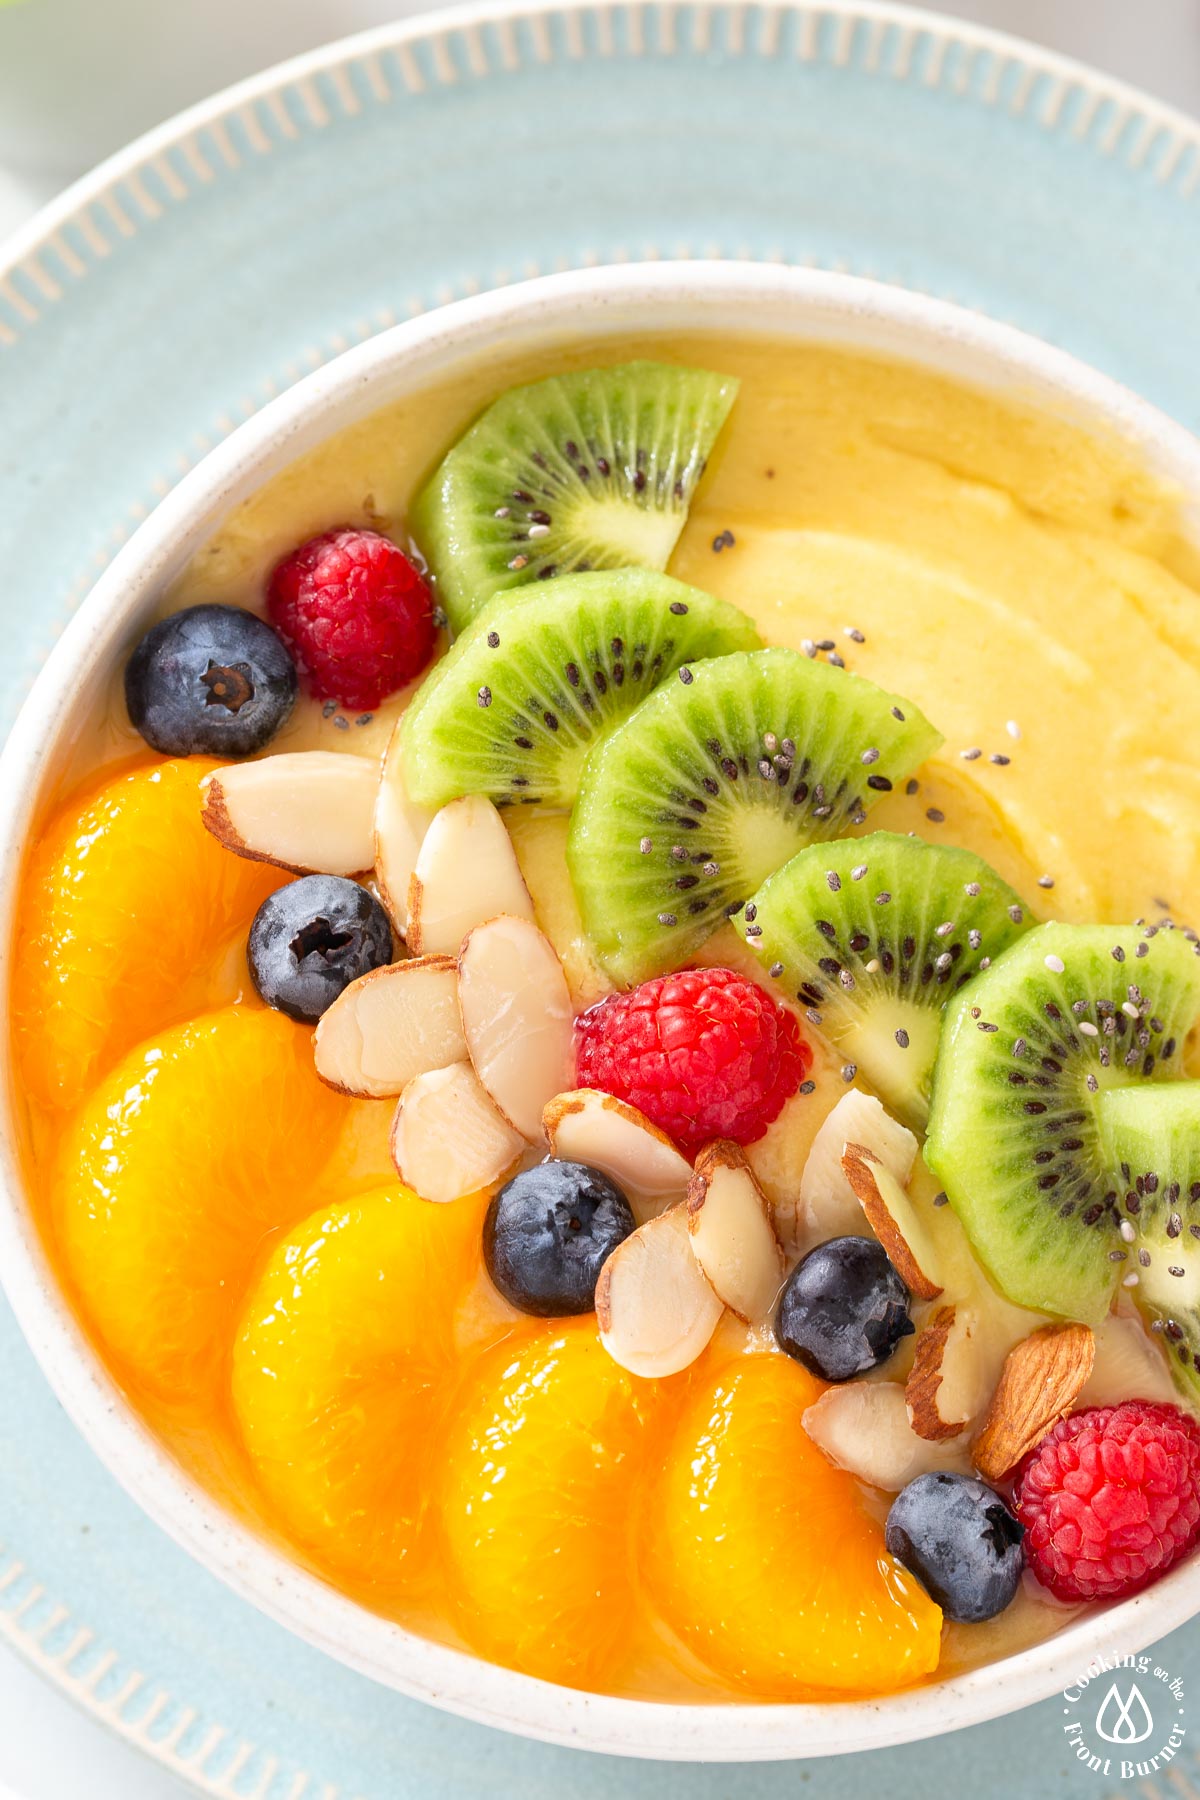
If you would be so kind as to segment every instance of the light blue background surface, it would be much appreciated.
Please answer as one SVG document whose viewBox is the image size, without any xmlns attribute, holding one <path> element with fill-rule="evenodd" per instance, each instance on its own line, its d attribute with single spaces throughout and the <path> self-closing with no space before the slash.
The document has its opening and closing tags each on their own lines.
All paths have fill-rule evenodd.
<svg viewBox="0 0 1200 1800">
<path fill-rule="evenodd" d="M 444 28 L 402 62 L 389 50 L 280 93 L 282 116 L 263 102 L 173 148 L 89 207 L 0 289 L 0 558 L 8 654 L 0 665 L 0 712 L 8 718 L 59 623 L 143 513 L 209 443 L 314 363 L 412 310 L 528 273 L 627 256 L 776 255 L 907 283 L 1017 322 L 1119 376 L 1192 426 L 1200 425 L 1200 150 L 1196 137 L 1086 84 L 958 39 L 951 21 L 927 31 L 820 9 L 648 7 L 461 32 Z M 236 1601 L 152 1529 L 77 1440 L 0 1305 L 0 1627 L 125 1729 L 221 1792 L 273 1800 L 332 1784 L 345 1797 L 603 1795 L 725 1797 L 920 1795 L 950 1786 L 983 1797 L 1103 1793 L 1105 1784 L 1071 1766 L 1061 1741 L 1061 1703 L 934 1743 L 831 1763 L 702 1770 L 606 1762 L 503 1738 L 376 1689 L 295 1642 Z M 1200 1672 L 1200 1627 L 1174 1637 L 1161 1654 L 1187 1684 Z"/>
</svg>

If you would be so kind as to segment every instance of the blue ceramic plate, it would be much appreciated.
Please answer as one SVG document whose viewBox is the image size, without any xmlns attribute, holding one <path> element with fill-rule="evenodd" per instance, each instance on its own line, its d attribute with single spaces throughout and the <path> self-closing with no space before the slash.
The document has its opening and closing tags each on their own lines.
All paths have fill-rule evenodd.
<svg viewBox="0 0 1200 1800">
<path fill-rule="evenodd" d="M 631 4 L 477 10 L 389 28 L 288 65 L 180 118 L 102 168 L 33 222 L 0 272 L 0 553 L 6 654 L 0 669 L 0 714 L 7 723 L 53 635 L 125 537 L 199 455 L 267 399 L 338 351 L 414 311 L 548 269 L 648 257 L 770 258 L 854 271 L 956 299 L 1065 345 L 1195 427 L 1200 421 L 1194 311 L 1200 284 L 1200 127 L 1128 89 L 1028 47 L 948 21 L 885 5 Z M 1059 1702 L 958 1736 L 834 1764 L 692 1770 L 609 1762 L 495 1735 L 370 1685 L 253 1613 L 158 1534 L 67 1426 L 0 1301 L 0 1631 L 86 1706 L 204 1792 L 244 1800 L 433 1800 L 487 1789 L 497 1796 L 668 1795 L 684 1780 L 698 1800 L 807 1793 L 836 1800 L 876 1789 L 898 1798 L 956 1786 L 980 1797 L 1106 1791 L 1070 1757 Z M 1184 1676 L 1200 1642 L 1196 1624 L 1162 1646 L 1161 1659 Z M 1186 1748 L 1172 1772 L 1198 1772 Z"/>
</svg>

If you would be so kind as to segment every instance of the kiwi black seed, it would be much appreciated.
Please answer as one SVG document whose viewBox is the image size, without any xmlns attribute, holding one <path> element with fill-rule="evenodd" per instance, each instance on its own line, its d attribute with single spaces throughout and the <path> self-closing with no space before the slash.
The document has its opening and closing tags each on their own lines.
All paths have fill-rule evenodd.
<svg viewBox="0 0 1200 1800">
<path fill-rule="evenodd" d="M 924 1125 L 943 1014 L 949 999 L 1026 929 L 1026 911 L 1020 897 L 982 860 L 966 850 L 927 844 L 906 836 L 877 832 L 861 838 L 806 848 L 767 880 L 737 922 L 749 945 L 767 966 L 783 1000 L 802 1008 L 810 1024 L 896 1115 L 917 1130 Z"/>
<path fill-rule="evenodd" d="M 736 915 L 765 878 L 809 842 L 830 839 L 864 820 L 869 807 L 937 747 L 941 737 L 912 703 L 801 653 L 777 648 L 685 664 L 592 753 L 585 766 L 568 840 L 568 862 L 586 931 L 613 978 L 630 983 L 682 965 L 721 922 Z"/>
<path fill-rule="evenodd" d="M 759 645 L 751 620 L 733 606 L 658 573 L 629 569 L 571 575 L 502 593 L 477 615 L 423 684 L 405 716 L 402 733 L 406 785 L 412 800 L 435 807 L 463 794 L 485 794 L 500 804 L 569 808 L 575 796 L 584 759 L 594 744 L 623 720 L 656 685 L 685 663 Z"/>
<path fill-rule="evenodd" d="M 1180 1076 L 1184 1040 L 1200 1014 L 1200 959 L 1190 933 L 1160 925 L 1119 927 L 1046 924 L 1031 931 L 971 983 L 946 1019 L 936 1066 L 925 1158 L 958 1213 L 977 1255 L 1004 1294 L 1016 1303 L 1093 1324 L 1105 1316 L 1118 1281 L 1130 1271 L 1128 1222 L 1136 1221 L 1137 1204 L 1106 1146 L 1101 1123 L 1105 1098 L 1113 1089 L 1154 1084 Z"/>
<path fill-rule="evenodd" d="M 1105 1093 L 1100 1102 L 1101 1135 L 1108 1166 L 1119 1176 L 1117 1203 L 1120 1235 L 1118 1279 L 1125 1284 L 1162 1345 L 1178 1382 L 1195 1396 L 1200 1390 L 1200 1081 L 1186 1080 L 1139 1084 Z"/>
<path fill-rule="evenodd" d="M 449 452 L 415 503 L 410 523 L 435 577 L 439 599 L 453 627 L 461 628 L 498 590 L 577 570 L 623 567 L 664 568 L 680 535 L 693 494 L 737 393 L 737 380 L 707 371 L 642 361 L 565 374 L 510 390 L 495 401 Z"/>
</svg>

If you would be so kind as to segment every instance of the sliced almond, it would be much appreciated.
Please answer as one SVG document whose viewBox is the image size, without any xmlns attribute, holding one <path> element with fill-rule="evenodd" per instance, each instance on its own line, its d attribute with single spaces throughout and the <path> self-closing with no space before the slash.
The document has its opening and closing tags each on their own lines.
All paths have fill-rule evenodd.
<svg viewBox="0 0 1200 1800">
<path fill-rule="evenodd" d="M 409 885 L 407 942 L 413 953 L 457 955 L 466 936 L 476 926 L 501 914 L 533 921 L 533 908 L 509 835 L 495 806 L 484 796 L 468 796 L 449 803 L 436 813 L 421 843 Z"/>
<path fill-rule="evenodd" d="M 530 1142 L 541 1139 L 543 1110 L 571 1074 L 573 1011 L 564 972 L 552 945 L 529 919 L 502 915 L 473 928 L 465 939 L 459 959 L 459 1000 L 467 1049 L 485 1090 L 508 1120 Z"/>
<path fill-rule="evenodd" d="M 805 1250 L 836 1236 L 853 1234 L 861 1230 L 861 1208 L 841 1166 L 847 1142 L 865 1146 L 903 1186 L 909 1179 L 918 1150 L 916 1136 L 890 1116 L 874 1096 L 852 1088 L 838 1100 L 816 1132 L 801 1177 L 793 1222 L 780 1219 L 781 1230 L 790 1224 L 796 1247 Z"/>
<path fill-rule="evenodd" d="M 700 1150 L 687 1194 L 687 1216 L 693 1253 L 718 1297 L 745 1322 L 758 1325 L 769 1316 L 784 1278 L 785 1260 L 776 1235 L 769 1204 L 738 1144 L 718 1139 Z"/>
<path fill-rule="evenodd" d="M 435 813 L 431 809 L 417 805 L 407 794 L 400 743 L 400 725 L 398 721 L 386 754 L 376 800 L 373 827 L 375 877 L 381 900 L 388 911 L 398 932 L 407 939 L 409 928 L 409 888 L 422 842 Z"/>
<path fill-rule="evenodd" d="M 324 751 L 309 751 L 278 754 L 216 770 L 201 783 L 203 824 L 225 847 L 244 857 L 274 864 L 296 872 L 349 876 L 369 870 L 375 861 L 373 823 L 380 773 L 376 759 Z"/>
<path fill-rule="evenodd" d="M 493 1105 L 470 1064 L 464 1061 L 416 1077 L 404 1089 L 393 1121 L 390 1146 L 393 1163 L 402 1181 L 424 1200 L 445 1204 L 492 1185 L 508 1172 L 525 1148 L 524 1141 Z"/>
<path fill-rule="evenodd" d="M 948 1306 L 940 1308 L 920 1331 L 915 1344 L 914 1359 L 905 1389 L 909 1420 L 918 1437 L 934 1442 L 959 1436 L 982 1409 L 988 1397 L 978 1329 L 979 1321 L 974 1309 L 964 1306 Z"/>
<path fill-rule="evenodd" d="M 887 1492 L 897 1492 L 919 1475 L 963 1464 L 962 1449 L 922 1439 L 910 1426 L 904 1389 L 894 1382 L 853 1381 L 831 1386 L 803 1413 L 802 1424 L 808 1436 L 834 1465 Z"/>
<path fill-rule="evenodd" d="M 543 1127 L 551 1155 L 557 1159 L 585 1163 L 608 1175 L 628 1196 L 640 1221 L 661 1211 L 666 1203 L 684 1198 L 693 1168 L 668 1137 L 637 1109 L 611 1095 L 592 1089 L 578 1089 L 556 1095 L 543 1112 Z"/>
<path fill-rule="evenodd" d="M 1044 1327 L 1022 1341 L 1008 1354 L 982 1426 L 973 1443 L 974 1462 L 986 1479 L 998 1480 L 1016 1465 L 1058 1419 L 1071 1410 L 1092 1372 L 1096 1346 L 1092 1330 L 1080 1323 Z"/>
<path fill-rule="evenodd" d="M 939 1261 L 933 1239 L 906 1190 L 891 1172 L 863 1145 L 847 1142 L 841 1166 L 871 1228 L 913 1297 L 931 1301 L 944 1291 L 937 1277 Z"/>
<path fill-rule="evenodd" d="M 667 1377 L 691 1365 L 708 1344 L 724 1309 L 693 1255 L 685 1207 L 681 1204 L 643 1224 L 617 1247 L 602 1267 L 596 1291 L 596 1313 L 602 1342 L 615 1361 L 632 1373 L 647 1378 Z"/>
<path fill-rule="evenodd" d="M 1095 1355 L 1092 1371 L 1078 1397 L 1079 1407 L 1112 1405 L 1132 1397 L 1151 1401 L 1186 1404 L 1176 1386 L 1160 1346 L 1161 1339 L 1148 1332 L 1139 1317 L 1110 1314 L 1094 1329 Z"/>
<path fill-rule="evenodd" d="M 324 1082 L 347 1095 L 376 1098 L 397 1095 L 419 1075 L 467 1059 L 458 1001 L 457 963 L 450 957 L 428 957 L 394 963 L 370 972 L 350 984 L 319 1019 L 314 1036 L 314 1054 L 317 1073 Z"/>
</svg>

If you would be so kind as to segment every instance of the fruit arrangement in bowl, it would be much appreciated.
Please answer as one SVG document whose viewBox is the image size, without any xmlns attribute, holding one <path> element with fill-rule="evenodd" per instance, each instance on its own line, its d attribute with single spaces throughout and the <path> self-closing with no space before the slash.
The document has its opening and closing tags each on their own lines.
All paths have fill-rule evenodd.
<svg viewBox="0 0 1200 1800">
<path fill-rule="evenodd" d="M 885 1695 L 997 1660 L 1055 1634 L 1076 1609 L 1141 1593 L 1200 1543 L 1200 942 L 1185 921 L 1200 876 L 1187 773 L 1172 749 L 1200 698 L 1200 672 L 1170 634 L 1196 597 L 1177 501 L 1126 450 L 912 364 L 836 347 L 728 335 L 553 347 L 359 421 L 263 484 L 169 586 L 85 724 L 21 877 L 10 1011 L 31 1185 L 49 1254 L 90 1338 L 136 1407 L 189 1471 L 338 1591 L 432 1639 L 569 1688 L 656 1700 L 842 1701 Z M 1138 631 L 1138 699 L 1118 707 L 1111 662 Z"/>
</svg>

